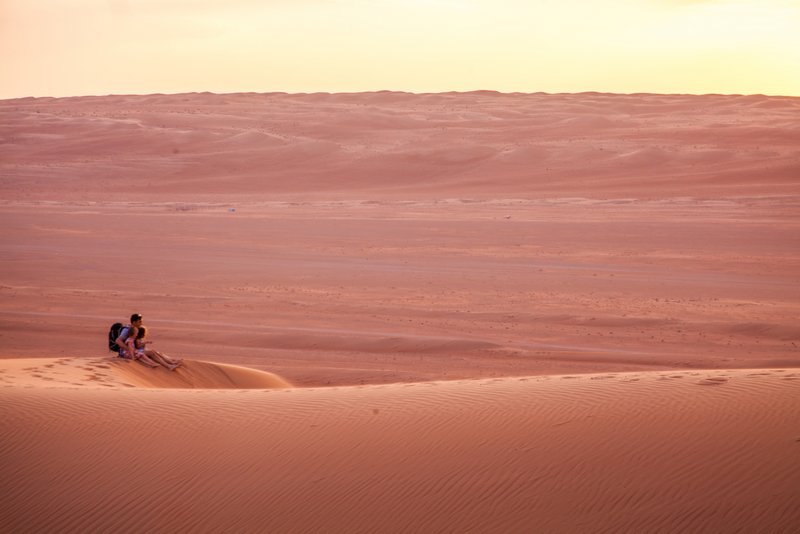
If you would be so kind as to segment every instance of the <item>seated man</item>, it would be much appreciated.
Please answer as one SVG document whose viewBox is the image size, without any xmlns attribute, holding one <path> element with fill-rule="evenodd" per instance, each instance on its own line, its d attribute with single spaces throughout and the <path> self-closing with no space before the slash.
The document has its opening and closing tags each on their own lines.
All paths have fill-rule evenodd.
<svg viewBox="0 0 800 534">
<path fill-rule="evenodd" d="M 136 338 L 138 330 L 142 325 L 143 318 L 141 314 L 135 313 L 130 316 L 130 324 L 123 327 L 115 342 L 119 348 L 119 357 L 127 359 L 133 359 L 138 360 L 145 365 L 151 368 L 158 367 L 159 364 L 150 359 L 148 356 L 135 350 L 134 341 Z"/>
</svg>

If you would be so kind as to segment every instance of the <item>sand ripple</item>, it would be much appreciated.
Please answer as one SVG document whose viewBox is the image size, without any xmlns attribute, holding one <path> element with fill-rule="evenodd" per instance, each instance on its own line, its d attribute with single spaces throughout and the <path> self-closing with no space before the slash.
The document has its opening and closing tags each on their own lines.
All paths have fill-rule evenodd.
<svg viewBox="0 0 800 534">
<path fill-rule="evenodd" d="M 0 506 L 0 531 L 172 531 L 389 532 L 450 531 L 512 532 L 533 531 L 602 532 L 753 531 L 790 532 L 800 521 L 797 428 L 791 425 L 800 405 L 795 371 L 763 370 L 534 377 L 320 389 L 208 390 L 101 388 L 5 387 L 0 411 L 5 498 Z"/>
</svg>

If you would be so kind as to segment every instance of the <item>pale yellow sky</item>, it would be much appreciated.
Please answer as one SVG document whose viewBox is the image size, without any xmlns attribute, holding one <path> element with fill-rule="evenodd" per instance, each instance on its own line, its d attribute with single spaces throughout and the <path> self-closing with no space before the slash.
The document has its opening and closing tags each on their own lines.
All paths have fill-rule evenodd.
<svg viewBox="0 0 800 534">
<path fill-rule="evenodd" d="M 758 93 L 800 96 L 800 0 L 217 0 L 0 0 L 0 97 L 207 91 L 218 92 L 285 92 L 399 90 L 418 92 L 461 91 L 489 89 L 507 92 L 555 92 Z"/>
</svg>

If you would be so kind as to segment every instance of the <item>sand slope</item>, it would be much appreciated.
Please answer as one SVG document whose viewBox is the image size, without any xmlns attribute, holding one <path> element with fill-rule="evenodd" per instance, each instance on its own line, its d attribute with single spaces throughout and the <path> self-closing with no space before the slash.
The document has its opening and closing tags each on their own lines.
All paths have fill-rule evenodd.
<svg viewBox="0 0 800 534">
<path fill-rule="evenodd" d="M 136 312 L 144 313 L 157 349 L 176 357 L 241 365 L 276 373 L 301 386 L 368 384 L 479 377 L 699 368 L 787 367 L 800 365 L 800 217 L 799 98 L 725 95 L 505 94 L 483 91 L 470 93 L 242 94 L 117 95 L 96 97 L 0 100 L 0 270 L 0 358 L 104 356 L 107 326 Z"/>
<path fill-rule="evenodd" d="M 126 388 L 231 389 L 266 389 L 292 387 L 289 382 L 274 374 L 250 368 L 213 362 L 184 360 L 180 368 L 172 372 L 160 367 L 152 369 L 136 362 L 113 357 L 104 358 L 12 359 L 3 360 L 0 376 L 0 383 L 41 387 L 79 387 Z"/>
<path fill-rule="evenodd" d="M 506 94 L 483 92 L 420 95 L 388 92 L 351 94 L 242 94 L 118 95 L 95 97 L 18 99 L 0 101 L 0 135 L 5 139 L 0 190 L 3 198 L 56 199 L 51 188 L 54 179 L 76 199 L 106 201 L 109 191 L 141 186 L 137 198 L 218 201 L 221 195 L 242 201 L 255 195 L 272 199 L 391 198 L 414 199 L 463 195 L 480 198 L 510 198 L 584 196 L 589 191 L 601 198 L 738 194 L 762 194 L 766 185 L 773 194 L 795 194 L 800 163 L 795 153 L 800 137 L 796 124 L 800 98 L 732 95 Z"/>
<path fill-rule="evenodd" d="M 360 94 L 127 95 L 0 102 L 0 532 L 795 532 L 800 522 L 800 374 L 800 166 L 799 98 L 725 95 L 502 94 L 482 91 L 426 95 L 384 92 Z M 105 345 L 109 325 L 140 311 L 155 348 L 187 362 L 175 373 L 111 359 Z"/>
<path fill-rule="evenodd" d="M 1 390 L 3 499 L 0 505 L 0 531 L 95 531 L 466 532 L 793 532 L 799 522 L 800 436 L 794 423 L 800 410 L 800 374 L 783 370 L 557 376 L 319 389 L 225 390 L 177 390 L 112 387 L 51 387 L 7 383 Z"/>
</svg>

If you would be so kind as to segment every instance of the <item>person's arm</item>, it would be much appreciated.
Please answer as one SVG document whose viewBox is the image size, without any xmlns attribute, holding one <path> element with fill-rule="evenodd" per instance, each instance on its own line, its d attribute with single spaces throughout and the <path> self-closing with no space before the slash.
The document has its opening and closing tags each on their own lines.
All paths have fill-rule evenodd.
<svg viewBox="0 0 800 534">
<path fill-rule="evenodd" d="M 126 339 L 129 338 L 130 328 L 123 328 L 120 332 L 119 336 L 115 341 L 116 345 L 121 349 L 125 349 L 126 345 Z"/>
</svg>

